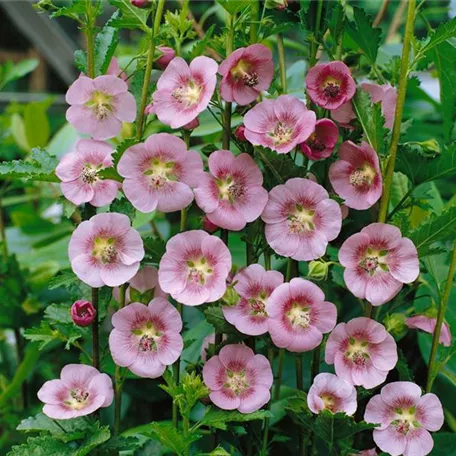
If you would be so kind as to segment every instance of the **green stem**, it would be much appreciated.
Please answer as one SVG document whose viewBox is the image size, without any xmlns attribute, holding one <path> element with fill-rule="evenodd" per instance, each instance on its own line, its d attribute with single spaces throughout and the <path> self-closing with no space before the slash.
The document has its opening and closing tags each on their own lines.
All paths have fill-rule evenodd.
<svg viewBox="0 0 456 456">
<path fill-rule="evenodd" d="M 430 392 L 436 375 L 434 373 L 434 366 L 436 358 L 441 330 L 453 284 L 453 280 L 456 268 L 456 240 L 453 249 L 452 257 L 447 278 L 443 295 L 441 299 L 438 311 L 436 326 L 434 330 L 432 345 L 428 368 L 428 375 L 426 387 L 426 392 Z"/>
<path fill-rule="evenodd" d="M 283 348 L 279 349 L 277 370 L 274 385 L 274 393 L 273 398 L 275 401 L 279 399 L 280 395 L 281 383 L 283 373 L 284 363 L 284 359 L 285 351 Z"/>
<path fill-rule="evenodd" d="M 258 0 L 253 0 L 251 1 L 250 12 L 250 44 L 255 44 L 258 40 L 258 30 L 259 8 L 259 4 Z"/>
<path fill-rule="evenodd" d="M 145 74 L 144 78 L 141 98 L 141 102 L 138 115 L 136 136 L 136 140 L 140 141 L 142 137 L 144 125 L 145 113 L 144 113 L 148 100 L 148 95 L 150 80 L 155 54 L 155 37 L 159 31 L 165 0 L 158 0 L 157 4 L 157 8 L 155 13 L 153 26 L 151 29 L 151 34 L 147 59 Z M 155 8 L 155 2 L 151 2 L 152 8 L 152 12 Z"/>
<path fill-rule="evenodd" d="M 296 386 L 299 391 L 303 391 L 304 387 L 303 377 L 302 354 L 298 352 L 295 356 L 296 378 Z M 301 428 L 298 436 L 299 440 L 299 455 L 304 456 L 306 455 L 305 434 L 303 431 L 305 430 Z"/>
<path fill-rule="evenodd" d="M 186 447 L 184 451 L 184 455 L 186 456 L 190 456 L 190 449 L 191 443 L 189 440 L 190 431 L 189 420 L 188 414 L 184 414 L 183 419 L 183 433 L 184 439 L 186 443 Z"/>
<path fill-rule="evenodd" d="M 264 423 L 263 438 L 262 448 L 261 452 L 261 456 L 265 456 L 267 455 L 267 451 L 269 436 L 269 431 L 270 419 L 266 418 Z M 269 346 L 268 351 L 268 359 L 270 363 L 271 366 L 273 366 L 274 356 L 274 348 Z M 272 399 L 268 402 L 267 406 L 267 410 L 270 410 L 271 406 L 271 403 Z"/>
<path fill-rule="evenodd" d="M 95 317 L 92 323 L 92 366 L 99 370 L 100 364 L 99 336 L 99 310 L 98 306 L 99 300 L 99 288 L 92 288 L 91 290 L 92 300 L 92 304 L 95 309 L 96 313 Z"/>
<path fill-rule="evenodd" d="M 267 251 L 265 251 L 264 254 L 264 264 L 265 270 L 270 270 L 271 268 L 271 254 Z"/>
<path fill-rule="evenodd" d="M 121 409 L 123 386 L 122 370 L 120 366 L 116 365 L 115 368 L 115 399 L 114 422 L 114 435 L 117 436 L 120 432 Z M 128 287 L 128 283 L 120 285 L 119 293 L 119 297 L 118 306 L 119 310 L 123 308 L 125 304 L 126 291 Z"/>
<path fill-rule="evenodd" d="M 277 45 L 279 60 L 279 66 L 281 85 L 282 89 L 282 93 L 285 94 L 287 93 L 287 86 L 286 65 L 285 54 L 283 37 L 281 34 L 277 34 Z"/>
<path fill-rule="evenodd" d="M 311 45 L 310 57 L 309 62 L 309 69 L 316 65 L 316 56 L 318 51 L 320 32 L 320 27 L 323 5 L 323 0 L 318 0 L 316 18 L 315 25 L 314 40 Z"/>
<path fill-rule="evenodd" d="M 8 260 L 8 250 L 6 234 L 6 227 L 4 217 L 4 213 L 2 204 L 2 200 L 0 198 L 0 236 L 2 244 L 2 253 L 5 266 Z"/>
<path fill-rule="evenodd" d="M 408 80 L 409 68 L 409 59 L 414 26 L 416 0 L 409 0 L 407 17 L 401 63 L 401 69 L 398 92 L 397 103 L 395 113 L 392 136 L 388 160 L 384 182 L 384 187 L 380 205 L 378 222 L 385 223 L 387 216 L 396 158 L 404 107 Z"/>
<path fill-rule="evenodd" d="M 225 107 L 223 117 L 223 126 L 224 124 L 222 143 L 224 149 L 229 150 L 230 146 L 231 130 L 232 105 L 233 104 L 229 102 L 225 102 Z M 226 24 L 228 29 L 228 33 L 226 45 L 226 54 L 227 58 L 233 51 L 234 33 L 234 26 L 235 16 L 227 13 L 226 20 Z"/>
<path fill-rule="evenodd" d="M 254 227 L 253 223 L 248 223 L 246 229 L 247 238 L 246 243 L 246 262 L 247 266 L 253 263 L 254 261 Z"/>
</svg>

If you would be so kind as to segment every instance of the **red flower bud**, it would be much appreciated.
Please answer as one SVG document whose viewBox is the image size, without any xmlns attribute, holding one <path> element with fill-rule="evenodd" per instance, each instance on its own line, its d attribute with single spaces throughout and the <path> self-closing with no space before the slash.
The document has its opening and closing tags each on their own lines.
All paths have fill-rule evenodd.
<svg viewBox="0 0 456 456">
<path fill-rule="evenodd" d="M 239 125 L 236 129 L 234 133 L 234 135 L 239 141 L 244 142 L 246 141 L 245 132 L 245 126 L 243 125 Z"/>
<path fill-rule="evenodd" d="M 150 5 L 150 1 L 148 0 L 131 0 L 131 4 L 139 8 L 146 8 Z"/>
<path fill-rule="evenodd" d="M 71 314 L 73 322 L 77 325 L 84 327 L 90 325 L 96 317 L 96 310 L 90 301 L 78 300 L 72 305 L 71 310 Z"/>
<path fill-rule="evenodd" d="M 197 116 L 196 118 L 184 125 L 183 126 L 182 128 L 186 130 L 191 130 L 189 131 L 196 129 L 200 124 Z"/>
<path fill-rule="evenodd" d="M 159 46 L 158 49 L 162 54 L 157 59 L 155 63 L 159 69 L 164 70 L 172 60 L 173 60 L 176 55 L 175 51 L 172 48 L 164 46 Z"/>
<path fill-rule="evenodd" d="M 213 233 L 219 229 L 219 227 L 210 221 L 208 220 L 207 216 L 204 216 L 203 219 L 203 228 L 206 232 L 211 233 Z"/>
</svg>

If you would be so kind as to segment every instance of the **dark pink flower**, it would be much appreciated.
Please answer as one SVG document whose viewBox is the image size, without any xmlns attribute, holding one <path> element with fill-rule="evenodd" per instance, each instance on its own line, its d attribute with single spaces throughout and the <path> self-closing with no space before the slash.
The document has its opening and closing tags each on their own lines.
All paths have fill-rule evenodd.
<svg viewBox="0 0 456 456">
<path fill-rule="evenodd" d="M 316 122 L 315 130 L 306 141 L 300 144 L 301 151 L 309 158 L 312 160 L 319 160 L 327 158 L 331 155 L 339 137 L 339 132 L 337 126 L 330 119 L 321 119 Z"/>
<path fill-rule="evenodd" d="M 94 320 L 96 316 L 96 310 L 91 302 L 83 300 L 75 301 L 71 308 L 71 316 L 73 321 L 76 325 L 84 327 L 90 325 Z"/>
<path fill-rule="evenodd" d="M 366 408 L 364 419 L 367 423 L 375 423 L 380 425 L 373 432 L 374 441 L 381 450 L 393 456 L 424 456 L 430 453 L 434 445 L 433 440 L 429 431 L 435 432 L 441 428 L 444 422 L 444 416 L 442 406 L 437 396 L 431 393 L 422 395 L 421 388 L 412 382 L 394 382 L 386 385 L 382 388 L 381 393 L 371 398 Z"/>
<path fill-rule="evenodd" d="M 183 349 L 183 342 L 180 332 L 182 328 L 182 320 L 178 310 L 164 298 L 158 297 L 150 301 L 149 305 L 134 302 L 119 310 L 112 317 L 112 323 L 114 327 L 109 336 L 109 346 L 114 361 L 118 366 L 126 367 L 135 374 L 141 377 L 156 378 L 162 375 L 167 366 L 173 364 L 179 357 Z"/>
<path fill-rule="evenodd" d="M 278 347 L 294 352 L 303 352 L 312 350 L 321 343 L 323 336 L 334 328 L 337 320 L 337 310 L 335 305 L 325 300 L 324 293 L 318 286 L 307 280 L 295 277 L 291 282 L 279 285 L 273 292 L 266 303 L 266 311 L 269 317 L 268 322 L 268 329 L 274 344 Z"/>
<path fill-rule="evenodd" d="M 94 139 L 103 140 L 115 137 L 119 134 L 122 127 L 122 122 L 133 122 L 136 117 L 136 103 L 132 94 L 128 92 L 128 87 L 125 81 L 118 77 L 110 75 L 103 75 L 92 79 L 80 74 L 78 79 L 71 85 L 66 94 L 66 102 L 71 105 L 66 112 L 66 118 L 79 132 L 91 135 Z"/>
<path fill-rule="evenodd" d="M 402 288 L 403 284 L 415 281 L 419 274 L 419 267 L 418 254 L 416 248 L 410 239 L 402 237 L 400 230 L 396 226 L 380 223 L 374 223 L 362 229 L 360 233 L 353 234 L 344 242 L 339 251 L 339 261 L 346 268 L 344 272 L 344 279 L 348 288 L 356 297 L 368 300 L 374 307 L 383 304 L 394 298 Z"/>
<path fill-rule="evenodd" d="M 111 203 L 116 197 L 120 184 L 113 180 L 99 178 L 99 172 L 107 168 L 111 168 L 113 164 L 112 156 L 113 150 L 112 146 L 102 141 L 98 141 L 90 139 L 81 139 L 76 143 L 74 152 L 71 152 L 63 156 L 56 168 L 56 176 L 62 181 L 61 186 L 62 193 L 68 200 L 77 205 L 87 202 L 96 207 L 100 207 Z"/>
<path fill-rule="evenodd" d="M 247 105 L 254 101 L 258 96 L 260 92 L 268 89 L 274 76 L 274 66 L 271 49 L 261 44 L 254 44 L 244 48 L 239 48 L 229 55 L 222 63 L 219 68 L 219 73 L 222 77 L 220 85 L 220 90 L 222 98 L 228 102 L 235 102 L 240 105 Z"/>
<path fill-rule="evenodd" d="M 133 5 L 139 8 L 145 8 L 149 7 L 149 6 L 151 2 L 150 0 L 130 0 L 132 5 Z"/>
<path fill-rule="evenodd" d="M 157 89 L 153 95 L 153 101 L 156 114 L 160 121 L 174 128 L 178 128 L 187 124 L 196 118 L 198 114 L 205 110 L 209 103 L 216 87 L 218 65 L 214 60 L 204 56 L 198 56 L 188 65 L 181 57 L 173 58 L 157 82 Z"/>
<path fill-rule="evenodd" d="M 227 321 L 233 325 L 242 333 L 254 336 L 263 334 L 268 331 L 268 316 L 265 309 L 266 302 L 269 297 L 276 287 L 283 283 L 284 279 L 282 274 L 277 271 L 266 271 L 260 264 L 253 264 L 242 270 L 234 277 L 233 282 L 235 283 L 234 288 L 240 297 L 239 302 L 234 306 L 222 306 L 224 315 Z"/>
<path fill-rule="evenodd" d="M 329 110 L 335 110 L 355 96 L 356 86 L 349 69 L 342 61 L 334 61 L 326 64 L 319 64 L 310 69 L 306 78 L 306 88 L 311 100 L 319 106 Z"/>
<path fill-rule="evenodd" d="M 371 95 L 371 99 L 373 103 L 381 103 L 382 113 L 385 119 L 385 127 L 391 129 L 392 129 L 394 121 L 395 112 L 397 100 L 397 93 L 395 88 L 388 84 L 379 85 L 370 83 L 362 83 L 361 86 L 363 90 L 367 92 Z"/>
<path fill-rule="evenodd" d="M 215 232 L 216 232 L 219 228 L 220 227 L 210 221 L 207 216 L 204 216 L 203 219 L 203 229 L 206 231 L 211 234 Z"/>
<path fill-rule="evenodd" d="M 286 95 L 282 95 L 275 99 L 269 99 L 261 102 L 247 112 L 244 118 L 245 132 L 245 136 L 251 144 L 267 147 L 280 153 L 288 153 L 298 145 L 308 139 L 314 130 L 316 123 L 316 116 L 314 112 L 307 109 L 304 103 L 294 96 Z"/>
<path fill-rule="evenodd" d="M 174 49 L 171 48 L 166 46 L 158 46 L 158 48 L 157 48 L 161 53 L 161 55 L 157 58 L 155 62 L 158 67 L 162 70 L 165 70 L 171 61 L 175 58 L 176 54 L 174 50 Z"/>
<path fill-rule="evenodd" d="M 261 408 L 270 400 L 270 391 L 273 381 L 272 369 L 268 360 L 262 355 L 255 355 L 251 348 L 241 344 L 224 345 L 218 356 L 214 356 L 207 361 L 203 369 L 203 378 L 204 382 L 211 392 L 209 397 L 215 405 L 224 410 L 237 410 L 242 413 L 251 413 Z"/>
<path fill-rule="evenodd" d="M 53 419 L 70 419 L 87 415 L 92 413 L 101 408 L 110 406 L 113 400 L 113 391 L 112 382 L 109 376 L 100 372 L 95 368 L 91 366 L 80 364 L 68 364 L 61 370 L 60 379 L 52 380 L 45 382 L 38 392 L 38 399 L 45 404 L 43 408 L 43 413 Z"/>
<path fill-rule="evenodd" d="M 192 187 L 196 186 L 204 176 L 202 159 L 197 151 L 188 151 L 185 142 L 181 139 L 166 133 L 160 133 L 149 136 L 145 143 L 140 143 L 130 147 L 125 151 L 120 160 L 117 169 L 120 175 L 124 177 L 123 190 L 126 196 L 136 209 L 146 213 L 156 210 L 163 212 L 172 212 L 183 209 L 191 203 L 194 197 Z"/>
<path fill-rule="evenodd" d="M 356 145 L 350 141 L 346 141 L 340 146 L 338 154 L 338 160 L 330 166 L 329 175 L 330 182 L 337 194 L 345 200 L 344 204 L 351 208 L 359 210 L 364 210 L 373 206 L 381 197 L 383 190 L 383 182 L 377 153 L 371 148 L 369 144 L 363 141 L 360 146 Z"/>
<path fill-rule="evenodd" d="M 252 222 L 260 216 L 267 202 L 268 192 L 262 187 L 263 176 L 258 166 L 252 157 L 245 152 L 236 156 L 228 150 L 218 150 L 210 154 L 208 162 L 210 172 L 197 177 L 198 182 L 194 191 L 197 204 L 206 214 L 208 220 L 222 228 L 237 231 L 243 229 L 247 223 Z"/>
<path fill-rule="evenodd" d="M 332 413 L 336 413 L 343 412 L 350 416 L 354 414 L 357 408 L 357 392 L 353 385 L 333 374 L 329 373 L 321 373 L 316 376 L 309 390 L 307 397 L 307 403 L 309 408 L 312 412 L 317 414 L 324 410 L 328 410 Z"/>
<path fill-rule="evenodd" d="M 231 255 L 228 249 L 221 239 L 211 235 L 201 230 L 192 230 L 175 235 L 167 242 L 166 251 L 160 262 L 159 269 L 159 283 L 162 290 L 168 293 L 180 303 L 192 306 L 200 305 L 206 302 L 213 302 L 219 300 L 224 294 L 226 290 L 226 281 L 231 268 Z"/>
<path fill-rule="evenodd" d="M 144 249 L 142 240 L 138 232 L 130 226 L 130 220 L 126 215 L 115 213 L 104 213 L 93 216 L 90 220 L 82 222 L 73 233 L 69 243 L 69 257 L 73 271 L 82 281 L 92 287 L 101 287 L 105 285 L 112 287 L 118 286 L 128 281 L 137 273 L 140 263 L 144 256 Z"/>
<path fill-rule="evenodd" d="M 324 255 L 329 241 L 334 240 L 340 232 L 342 220 L 341 211 L 336 201 L 330 199 L 326 190 L 320 185 L 310 180 L 301 178 L 294 178 L 288 180 L 285 184 L 274 187 L 269 194 L 269 200 L 261 216 L 266 225 L 265 230 L 266 239 L 271 248 L 280 255 L 302 261 L 308 261 L 316 259 Z"/>
<path fill-rule="evenodd" d="M 325 360 L 326 364 L 334 364 L 337 375 L 353 385 L 360 385 L 367 389 L 373 388 L 384 382 L 390 370 L 394 368 L 398 359 L 396 343 L 393 338 L 380 323 L 365 317 L 358 317 L 346 323 L 339 323 L 329 336 L 326 346 Z"/>
<path fill-rule="evenodd" d="M 434 334 L 437 322 L 437 318 L 431 318 L 425 315 L 417 315 L 406 319 L 405 323 L 409 328 L 414 329 L 420 329 L 425 332 L 432 334 Z M 447 323 L 443 322 L 439 339 L 439 343 L 447 347 L 451 346 L 452 338 L 450 328 Z"/>
<path fill-rule="evenodd" d="M 200 123 L 198 117 L 196 117 L 196 118 L 189 122 L 182 127 L 183 129 L 191 131 L 199 127 Z"/>
</svg>

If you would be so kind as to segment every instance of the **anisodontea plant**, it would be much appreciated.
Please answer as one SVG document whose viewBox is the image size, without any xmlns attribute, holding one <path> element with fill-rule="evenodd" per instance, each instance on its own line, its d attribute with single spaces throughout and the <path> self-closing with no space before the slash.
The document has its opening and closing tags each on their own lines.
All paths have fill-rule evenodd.
<svg viewBox="0 0 456 456">
<path fill-rule="evenodd" d="M 455 445 L 451 398 L 454 391 L 452 327 L 454 317 L 445 311 L 454 295 L 456 207 L 446 180 L 456 176 L 454 130 L 456 92 L 442 57 L 456 55 L 452 39 L 456 34 L 455 18 L 436 25 L 425 2 L 279 1 L 206 1 L 76 0 L 63 4 L 42 0 L 36 6 L 57 20 L 62 16 L 77 23 L 87 43 L 74 55 L 78 75 L 66 91 L 66 119 L 74 135 L 54 156 L 42 149 L 13 164 L 0 164 L 0 176 L 52 187 L 63 228 L 58 232 L 59 258 L 41 258 L 54 266 L 47 287 L 24 307 L 34 321 L 43 309 L 43 321 L 23 331 L 32 352 L 46 360 L 32 377 L 37 386 L 23 397 L 20 430 L 39 433 L 11 449 L 11 456 L 50 453 L 53 444 L 59 455 L 92 454 L 262 455 L 338 456 L 361 455 L 424 456 Z M 434 100 L 420 84 L 419 70 L 440 84 L 441 100 Z M 12 393 L 0 388 L 0 405 Z M 49 243 L 40 233 L 32 246 Z"/>
</svg>

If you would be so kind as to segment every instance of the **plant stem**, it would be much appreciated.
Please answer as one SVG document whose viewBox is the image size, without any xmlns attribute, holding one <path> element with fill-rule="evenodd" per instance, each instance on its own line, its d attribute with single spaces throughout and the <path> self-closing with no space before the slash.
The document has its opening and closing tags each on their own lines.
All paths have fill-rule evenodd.
<svg viewBox="0 0 456 456">
<path fill-rule="evenodd" d="M 314 40 L 311 45 L 311 51 L 309 61 L 309 68 L 315 66 L 317 60 L 316 57 L 318 50 L 319 43 L 318 42 L 320 34 L 320 27 L 323 5 L 323 0 L 318 0 L 316 18 L 315 25 Z"/>
<path fill-rule="evenodd" d="M 390 0 L 383 0 L 383 2 L 377 14 L 373 23 L 373 27 L 377 27 L 382 21 L 385 15 L 388 8 L 388 6 L 390 2 Z"/>
<path fill-rule="evenodd" d="M 115 399 L 114 422 L 114 434 L 115 436 L 119 435 L 120 430 L 121 408 L 123 385 L 122 370 L 120 366 L 116 365 L 115 368 Z M 125 301 L 126 291 L 128 287 L 128 283 L 120 285 L 119 293 L 118 310 L 122 309 L 125 305 Z"/>
<path fill-rule="evenodd" d="M 312 362 L 311 371 L 311 378 L 310 382 L 312 385 L 314 378 L 318 375 L 320 366 L 321 348 L 322 344 L 319 345 L 319 346 L 314 349 Z"/>
<path fill-rule="evenodd" d="M 250 12 L 250 44 L 255 44 L 258 40 L 258 30 L 259 8 L 259 1 L 257 0 L 253 0 L 251 1 Z"/>
<path fill-rule="evenodd" d="M 263 438 L 262 448 L 261 452 L 261 456 L 266 456 L 267 452 L 269 432 L 270 419 L 266 418 L 264 423 Z M 269 346 L 268 351 L 268 359 L 271 366 L 272 367 L 273 366 L 274 356 L 274 348 Z M 271 399 L 267 405 L 267 410 L 270 410 L 272 398 Z"/>
<path fill-rule="evenodd" d="M 190 429 L 189 422 L 189 418 L 187 414 L 184 414 L 183 419 L 183 433 L 184 439 L 186 443 L 186 447 L 184 451 L 184 455 L 186 456 L 190 456 L 190 450 L 191 442 L 189 442 L 189 437 Z"/>
<path fill-rule="evenodd" d="M 158 0 L 157 4 L 157 8 L 155 12 L 153 27 L 151 27 L 151 34 L 147 59 L 145 74 L 143 84 L 140 106 L 138 116 L 136 135 L 136 140 L 140 141 L 142 137 L 144 124 L 145 115 L 144 111 L 147 104 L 150 80 L 155 54 L 155 37 L 159 31 L 165 0 Z M 151 2 L 152 13 L 154 12 L 155 6 L 155 2 Z"/>
<path fill-rule="evenodd" d="M 225 102 L 225 107 L 223 117 L 223 136 L 222 141 L 223 149 L 229 150 L 230 145 L 231 131 L 232 102 Z M 226 13 L 226 23 L 228 30 L 227 40 L 226 45 L 226 54 L 227 58 L 233 51 L 234 33 L 234 24 L 235 16 L 228 13 Z"/>
<path fill-rule="evenodd" d="M 8 260 L 8 250 L 6 234 L 6 227 L 4 218 L 4 214 L 1 197 L 0 199 L 0 237 L 2 244 L 2 253 L 5 266 Z"/>
<path fill-rule="evenodd" d="M 426 392 L 430 392 L 436 375 L 434 373 L 434 366 L 436 358 L 441 330 L 453 284 L 453 280 L 456 268 L 456 242 L 455 240 L 451 261 L 447 278 L 443 295 L 440 301 L 437 318 L 436 326 L 434 330 L 432 345 L 428 368 L 428 375 L 426 387 Z"/>
<path fill-rule="evenodd" d="M 390 151 L 385 176 L 383 193 L 380 204 L 379 217 L 378 222 L 385 223 L 387 215 L 395 165 L 397 151 L 399 139 L 407 86 L 409 70 L 409 59 L 411 46 L 411 42 L 413 38 L 413 33 L 415 13 L 416 0 L 409 0 L 406 26 L 404 40 L 401 64 L 401 71 L 398 92 L 397 104 L 396 106 Z"/>
<path fill-rule="evenodd" d="M 287 93 L 287 85 L 286 66 L 285 53 L 284 46 L 283 37 L 281 34 L 277 34 L 277 45 L 279 60 L 279 66 L 281 85 L 282 89 L 282 93 L 285 94 Z"/>
<path fill-rule="evenodd" d="M 92 366 L 99 370 L 100 364 L 99 341 L 99 310 L 98 306 L 99 302 L 99 288 L 92 288 L 91 291 L 92 300 L 92 304 L 95 309 L 96 313 L 95 317 L 92 323 Z"/>
<path fill-rule="evenodd" d="M 274 393 L 273 398 L 274 400 L 278 400 L 280 396 L 281 383 L 284 365 L 284 359 L 285 351 L 282 347 L 281 349 L 279 349 L 278 359 L 278 363 L 275 381 L 274 388 Z"/>
<path fill-rule="evenodd" d="M 296 386 L 299 391 L 303 391 L 304 388 L 303 379 L 302 353 L 297 353 L 295 356 L 296 378 Z M 300 429 L 299 437 L 299 453 L 301 456 L 305 456 L 306 452 L 306 448 L 303 429 Z"/>
</svg>

